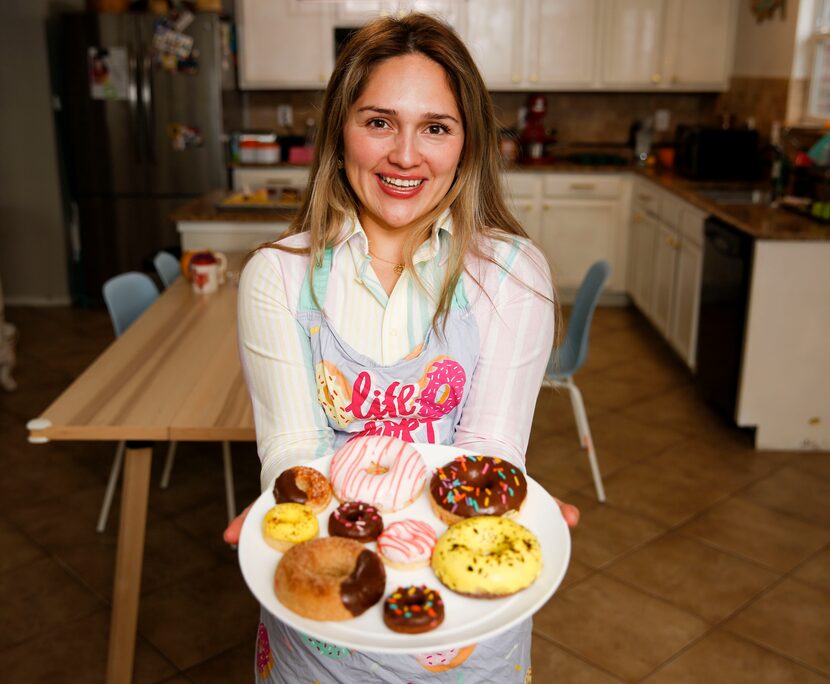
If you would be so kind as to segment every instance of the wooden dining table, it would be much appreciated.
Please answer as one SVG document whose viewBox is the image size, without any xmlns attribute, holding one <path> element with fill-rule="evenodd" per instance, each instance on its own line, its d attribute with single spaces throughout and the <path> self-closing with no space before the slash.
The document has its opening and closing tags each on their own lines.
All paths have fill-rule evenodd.
<svg viewBox="0 0 830 684">
<path fill-rule="evenodd" d="M 251 405 L 238 357 L 236 323 L 237 275 L 244 256 L 229 253 L 229 279 L 215 294 L 197 295 L 183 277 L 178 279 L 37 418 L 28 422 L 29 440 L 35 443 L 53 440 L 85 440 L 127 441 L 123 479 L 106 680 L 108 684 L 124 683 L 132 681 L 153 441 L 253 441 L 255 437 Z"/>
</svg>

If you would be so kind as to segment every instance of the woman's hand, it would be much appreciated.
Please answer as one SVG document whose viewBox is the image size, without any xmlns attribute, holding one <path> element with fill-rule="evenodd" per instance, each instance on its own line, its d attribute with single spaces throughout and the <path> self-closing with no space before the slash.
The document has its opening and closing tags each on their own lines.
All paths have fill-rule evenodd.
<svg viewBox="0 0 830 684">
<path fill-rule="evenodd" d="M 562 501 L 554 497 L 554 499 L 559 506 L 562 514 L 569 528 L 573 528 L 577 526 L 580 516 L 580 511 L 576 506 L 562 502 Z"/>
<path fill-rule="evenodd" d="M 245 520 L 253 504 L 252 504 L 247 507 L 235 518 L 228 525 L 223 534 L 223 538 L 226 543 L 233 546 L 238 545 L 242 527 Z"/>
</svg>

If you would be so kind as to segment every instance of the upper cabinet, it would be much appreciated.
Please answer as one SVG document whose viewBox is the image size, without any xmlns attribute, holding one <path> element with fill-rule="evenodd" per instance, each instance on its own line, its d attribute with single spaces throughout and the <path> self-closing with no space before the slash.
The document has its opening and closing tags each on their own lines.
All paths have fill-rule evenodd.
<svg viewBox="0 0 830 684">
<path fill-rule="evenodd" d="M 236 0 L 236 15 L 239 46 L 239 84 L 242 89 L 324 89 L 333 67 L 333 33 L 329 6 L 297 0 Z"/>
<path fill-rule="evenodd" d="M 737 10 L 736 0 L 602 0 L 603 27 L 601 85 L 612 89 L 635 90 L 667 89 L 672 90 L 726 90 L 728 85 L 734 51 Z"/>
<path fill-rule="evenodd" d="M 455 28 L 468 45 L 490 90 L 629 90 L 633 91 L 666 90 L 698 91 L 727 89 L 732 62 L 738 0 L 340 0 L 331 3 L 302 0 L 236 0 L 239 37 L 239 67 L 241 88 L 323 89 L 333 68 L 335 29 L 358 26 L 375 17 L 421 11 L 440 17 Z"/>
</svg>

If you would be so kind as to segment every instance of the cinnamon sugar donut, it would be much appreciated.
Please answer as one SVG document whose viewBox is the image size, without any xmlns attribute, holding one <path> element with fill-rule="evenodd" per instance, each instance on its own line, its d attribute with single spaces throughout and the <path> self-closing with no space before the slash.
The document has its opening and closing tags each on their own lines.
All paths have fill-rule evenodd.
<svg viewBox="0 0 830 684">
<path fill-rule="evenodd" d="M 276 570 L 274 584 L 277 597 L 283 605 L 299 615 L 311 619 L 325 621 L 340 621 L 359 616 L 381 599 L 384 593 L 386 579 L 384 566 L 377 555 L 356 541 L 339 537 L 324 537 L 294 546 L 282 556 Z"/>
<path fill-rule="evenodd" d="M 295 466 L 285 470 L 276 479 L 273 492 L 277 504 L 290 502 L 308 505 L 316 513 L 322 512 L 328 505 L 332 496 L 331 488 L 325 476 L 316 469 L 303 466 Z"/>
</svg>

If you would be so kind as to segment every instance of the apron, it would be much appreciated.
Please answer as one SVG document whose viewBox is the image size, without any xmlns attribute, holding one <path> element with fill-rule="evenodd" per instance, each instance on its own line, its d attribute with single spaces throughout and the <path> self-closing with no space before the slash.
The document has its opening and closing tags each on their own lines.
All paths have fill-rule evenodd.
<svg viewBox="0 0 830 684">
<path fill-rule="evenodd" d="M 431 327 L 422 343 L 406 357 L 390 365 L 383 365 L 356 351 L 338 335 L 314 300 L 309 270 L 300 293 L 296 316 L 309 338 L 318 399 L 334 432 L 334 450 L 356 435 L 389 434 L 409 442 L 451 445 L 467 398 L 480 350 L 479 329 L 464 291 L 463 278 L 459 279 L 444 329 L 438 335 Z M 256 666 L 257 682 L 276 684 L 347 684 L 445 682 L 455 684 L 530 682 L 531 619 L 526 620 L 493 639 L 463 648 L 416 656 L 360 652 L 318 641 L 289 627 L 262 609 L 257 641 Z M 325 250 L 322 264 L 314 269 L 313 286 L 317 302 L 324 308 L 331 269 L 332 248 Z M 321 457 L 332 448 L 323 443 Z"/>
</svg>

